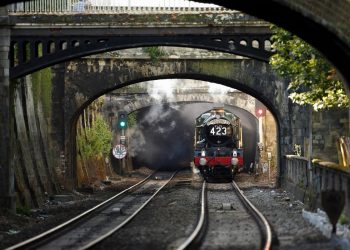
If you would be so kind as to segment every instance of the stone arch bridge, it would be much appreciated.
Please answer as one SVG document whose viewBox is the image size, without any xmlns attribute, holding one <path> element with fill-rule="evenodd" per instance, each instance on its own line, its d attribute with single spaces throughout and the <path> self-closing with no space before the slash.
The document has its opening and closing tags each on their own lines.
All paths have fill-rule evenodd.
<svg viewBox="0 0 350 250">
<path fill-rule="evenodd" d="M 332 2 L 315 0 L 305 1 L 299 1 L 289 0 L 281 1 L 269 0 L 265 1 L 245 0 L 230 1 L 218 0 L 202 0 L 202 2 L 211 2 L 231 8 L 239 9 L 273 22 L 282 26 L 298 34 L 317 48 L 326 55 L 329 60 L 337 67 L 347 82 L 348 87 L 350 76 L 348 66 L 350 63 L 350 42 L 349 23 L 350 3 L 346 0 L 341 0 Z M 1 203 L 6 207 L 13 205 L 13 170 L 9 167 L 12 163 L 10 161 L 13 152 L 8 149 L 7 145 L 11 145 L 10 119 L 9 96 L 10 91 L 9 82 L 9 69 L 8 52 L 10 37 L 10 26 L 3 9 L 0 13 L 6 17 L 2 19 L 2 24 L 1 65 L 1 106 L 4 108 L 0 118 L 1 130 L 1 137 L 4 138 L 1 148 L 1 159 L 0 163 L 1 175 L 0 181 L 2 184 L 0 188 L 2 192 Z M 116 85 L 121 84 L 128 84 L 141 79 L 156 79 L 158 76 L 164 78 L 174 76 L 179 77 L 188 77 L 188 75 L 174 72 L 162 75 L 151 74 L 134 78 L 129 81 L 116 81 Z M 225 77 L 219 74 L 219 76 L 206 75 L 206 73 L 200 72 L 191 74 L 191 78 L 198 79 L 210 79 L 215 82 L 220 82 L 229 85 Z M 280 132 L 286 140 L 284 143 L 282 138 L 281 143 L 291 144 L 291 139 L 287 137 L 289 130 L 283 131 L 280 126 Z M 279 113 L 289 110 L 293 112 L 297 109 L 287 104 Z M 4 4 L 16 1 L 6 0 L 0 4 Z M 281 97 L 286 93 L 286 89 L 282 88 L 282 93 Z M 291 120 L 285 121 L 288 124 Z M 238 84 L 244 89 L 243 85 Z M 298 123 L 293 122 L 294 126 Z M 268 99 L 265 104 L 269 103 Z M 112 85 L 109 89 L 113 89 Z"/>
<path fill-rule="evenodd" d="M 54 115 L 65 117 L 62 123 L 56 123 L 56 131 L 66 131 L 64 135 L 59 135 L 59 137 L 65 138 L 62 146 L 65 150 L 67 159 L 70 163 L 69 166 L 74 166 L 75 133 L 74 129 L 77 118 L 81 111 L 85 107 L 97 97 L 112 90 L 135 83 L 158 79 L 168 79 L 172 78 L 202 80 L 222 84 L 242 91 L 256 98 L 268 108 L 275 118 L 278 129 L 278 160 L 282 160 L 281 156 L 291 151 L 293 140 L 301 141 L 304 136 L 301 132 L 300 137 L 293 138 L 293 132 L 296 128 L 300 131 L 306 131 L 305 125 L 300 118 L 300 124 L 292 125 L 291 121 L 296 113 L 300 112 L 299 108 L 294 106 L 288 99 L 286 88 L 288 84 L 282 79 L 278 78 L 267 63 L 244 58 L 226 59 L 169 59 L 164 58 L 160 62 L 156 63 L 143 59 L 122 59 L 85 58 L 67 63 L 65 68 L 60 70 L 65 74 L 57 74 L 57 82 L 65 82 L 65 86 L 61 87 L 63 92 L 64 114 L 60 113 L 58 108 Z M 125 106 L 132 111 L 134 105 L 142 106 L 142 101 Z M 193 95 L 193 97 L 203 100 L 208 96 Z M 74 179 L 74 168 L 68 172 L 72 175 L 67 179 Z M 183 100 L 187 97 L 179 95 Z M 303 118 L 308 119 L 306 114 Z"/>
</svg>

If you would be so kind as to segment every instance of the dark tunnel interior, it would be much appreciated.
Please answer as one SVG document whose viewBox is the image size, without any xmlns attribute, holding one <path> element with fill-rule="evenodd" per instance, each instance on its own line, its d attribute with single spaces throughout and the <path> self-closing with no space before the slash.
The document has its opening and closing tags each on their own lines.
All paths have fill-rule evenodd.
<svg viewBox="0 0 350 250">
<path fill-rule="evenodd" d="M 130 137 L 129 149 L 133 158 L 133 168 L 146 167 L 153 169 L 160 168 L 170 170 L 188 166 L 193 159 L 193 143 L 195 127 L 195 118 L 204 112 L 214 107 L 218 107 L 223 105 L 209 103 L 193 103 L 189 104 L 161 104 L 145 108 L 137 112 L 137 127 L 131 130 L 129 135 Z M 240 108 L 225 105 L 224 108 L 242 118 L 243 135 L 245 166 L 248 167 L 250 163 L 255 161 L 258 136 L 258 121 L 255 116 Z"/>
</svg>

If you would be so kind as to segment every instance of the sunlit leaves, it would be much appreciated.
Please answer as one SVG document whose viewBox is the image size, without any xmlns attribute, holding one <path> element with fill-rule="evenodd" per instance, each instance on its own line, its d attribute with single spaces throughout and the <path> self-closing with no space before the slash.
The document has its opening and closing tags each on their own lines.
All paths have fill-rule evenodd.
<svg viewBox="0 0 350 250">
<path fill-rule="evenodd" d="M 348 107 L 349 101 L 342 84 L 338 78 L 335 69 L 324 59 L 320 53 L 298 37 L 276 26 L 272 26 L 272 30 L 276 33 L 272 37 L 272 48 L 276 50 L 276 54 L 271 57 L 270 63 L 280 76 L 290 79 L 288 88 L 290 92 L 289 98 L 295 103 L 302 105 L 312 105 L 314 110 L 327 109 L 337 107 Z"/>
<path fill-rule="evenodd" d="M 97 115 L 96 119 L 91 127 L 85 127 L 85 133 L 81 134 L 78 134 L 77 139 L 78 148 L 83 156 L 87 158 L 89 157 L 98 156 L 108 155 L 111 147 L 111 143 L 112 134 L 110 130 L 108 125 L 101 115 Z"/>
</svg>

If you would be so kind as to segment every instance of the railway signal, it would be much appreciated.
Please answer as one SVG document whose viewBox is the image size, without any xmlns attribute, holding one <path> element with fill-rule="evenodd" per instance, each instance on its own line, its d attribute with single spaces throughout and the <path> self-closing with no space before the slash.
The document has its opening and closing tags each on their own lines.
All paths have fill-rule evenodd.
<svg viewBox="0 0 350 250">
<path fill-rule="evenodd" d="M 118 112 L 118 128 L 121 129 L 126 129 L 127 127 L 127 113 L 123 111 L 119 111 L 121 112 Z"/>
<path fill-rule="evenodd" d="M 262 117 L 266 115 L 266 109 L 262 108 L 257 108 L 256 111 L 256 116 L 258 117 Z"/>
</svg>

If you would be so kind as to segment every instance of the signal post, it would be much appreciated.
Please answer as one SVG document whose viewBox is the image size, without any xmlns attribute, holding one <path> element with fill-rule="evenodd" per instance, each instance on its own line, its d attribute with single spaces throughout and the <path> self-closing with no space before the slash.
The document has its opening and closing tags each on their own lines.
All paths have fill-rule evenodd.
<svg viewBox="0 0 350 250">
<path fill-rule="evenodd" d="M 121 174 L 124 174 L 129 172 L 129 167 L 128 169 L 126 158 L 127 152 L 126 131 L 126 130 L 128 126 L 128 119 L 127 112 L 123 111 L 119 111 L 118 113 L 117 122 L 117 141 L 116 145 L 113 145 L 113 148 L 112 153 L 115 158 L 118 159 L 121 169 Z"/>
</svg>

